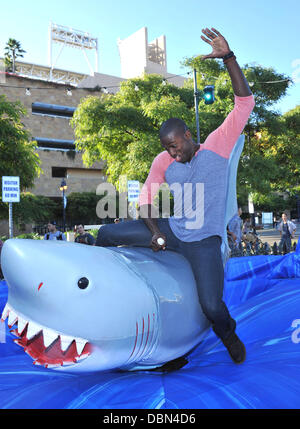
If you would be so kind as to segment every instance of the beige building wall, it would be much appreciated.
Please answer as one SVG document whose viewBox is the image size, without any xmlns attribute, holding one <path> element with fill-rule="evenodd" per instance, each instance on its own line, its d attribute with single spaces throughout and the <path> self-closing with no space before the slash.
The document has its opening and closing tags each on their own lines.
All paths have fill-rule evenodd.
<svg viewBox="0 0 300 429">
<path fill-rule="evenodd" d="M 0 88 L 0 94 L 5 94 L 8 100 L 13 101 L 19 101 L 25 106 L 27 113 L 23 120 L 25 126 L 31 134 L 33 138 L 43 138 L 74 141 L 74 131 L 70 125 L 70 119 L 62 117 L 54 117 L 32 113 L 32 103 L 36 102 L 64 106 L 72 107 L 76 108 L 82 99 L 87 96 L 99 94 L 99 92 L 78 88 L 70 87 L 72 95 L 67 94 L 68 85 L 61 84 L 8 74 L 6 74 L 5 81 Z M 66 178 L 68 189 L 67 193 L 89 191 L 95 191 L 98 184 L 106 178 L 103 173 L 104 163 L 100 160 L 88 169 L 83 163 L 81 153 L 74 151 L 54 149 L 37 148 L 37 152 L 41 160 L 41 167 L 44 173 L 35 180 L 34 187 L 28 191 L 38 195 L 43 195 L 49 197 L 57 197 L 61 196 L 61 192 L 59 188 L 62 178 L 56 177 L 52 177 L 52 167 L 66 168 Z M 26 88 L 30 91 L 30 95 L 26 95 Z"/>
</svg>

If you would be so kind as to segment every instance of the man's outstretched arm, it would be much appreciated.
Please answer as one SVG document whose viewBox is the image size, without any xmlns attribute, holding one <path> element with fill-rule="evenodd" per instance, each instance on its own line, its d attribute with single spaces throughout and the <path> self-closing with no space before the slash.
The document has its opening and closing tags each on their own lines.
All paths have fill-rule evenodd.
<svg viewBox="0 0 300 429">
<path fill-rule="evenodd" d="M 223 61 L 226 66 L 231 79 L 233 90 L 235 95 L 242 97 L 250 96 L 252 93 L 250 89 L 247 81 L 239 65 L 236 60 L 234 55 Z M 231 50 L 226 39 L 222 36 L 220 32 L 213 28 L 210 30 L 207 28 L 202 30 L 206 37 L 201 35 L 202 40 L 210 44 L 213 50 L 211 54 L 206 55 L 202 57 L 202 59 L 213 58 L 223 58 L 231 52 Z"/>
<path fill-rule="evenodd" d="M 211 54 L 203 56 L 202 59 L 213 58 L 222 58 L 227 68 L 231 79 L 233 90 L 235 95 L 234 100 L 235 103 L 234 108 L 219 127 L 209 135 L 203 145 L 203 148 L 210 150 L 228 159 L 231 152 L 238 138 L 242 132 L 247 122 L 255 104 L 254 99 L 245 76 L 239 66 L 233 53 L 232 53 L 226 40 L 216 29 L 212 28 L 212 31 L 207 29 L 201 31 L 209 38 L 201 36 L 202 40 L 208 43 L 212 46 L 213 50 Z"/>
</svg>

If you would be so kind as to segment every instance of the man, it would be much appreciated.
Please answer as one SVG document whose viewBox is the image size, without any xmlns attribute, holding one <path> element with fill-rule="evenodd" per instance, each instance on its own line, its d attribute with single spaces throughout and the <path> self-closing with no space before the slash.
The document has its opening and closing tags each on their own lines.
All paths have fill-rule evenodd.
<svg viewBox="0 0 300 429">
<path fill-rule="evenodd" d="M 56 229 L 56 221 L 50 221 L 48 224 L 48 230 L 49 232 L 45 234 L 44 239 L 45 240 L 59 240 L 66 241 L 66 237 L 65 236 L 62 232 Z"/>
<path fill-rule="evenodd" d="M 75 242 L 90 245 L 95 245 L 95 241 L 94 237 L 90 234 L 85 232 L 83 224 L 78 224 L 76 227 L 76 232 L 77 230 L 78 234 L 75 239 Z"/>
<path fill-rule="evenodd" d="M 246 235 L 250 233 L 252 231 L 252 227 L 250 218 L 248 217 L 247 217 L 244 222 L 243 225 L 242 230 L 242 234 Z"/>
<path fill-rule="evenodd" d="M 241 218 L 242 210 L 240 206 L 237 213 L 232 217 L 228 223 L 228 230 L 230 237 L 231 235 L 233 245 L 237 247 L 239 247 L 240 244 L 242 239 L 242 220 Z"/>
<path fill-rule="evenodd" d="M 159 136 L 164 150 L 154 160 L 140 196 L 140 214 L 143 219 L 121 223 L 116 225 L 104 225 L 97 239 L 96 245 L 103 246 L 131 245 L 138 246 L 150 246 L 155 251 L 169 249 L 182 253 L 189 261 L 196 280 L 199 299 L 203 312 L 211 323 L 214 331 L 221 339 L 235 363 L 241 363 L 245 360 L 246 352 L 244 345 L 235 333 L 236 322 L 232 319 L 225 304 L 222 299 L 223 293 L 224 273 L 220 246 L 222 241 L 224 226 L 227 173 L 230 154 L 247 121 L 254 106 L 254 100 L 247 82 L 226 40 L 216 29 L 202 29 L 204 36 L 200 38 L 212 46 L 212 53 L 201 58 L 222 58 L 230 76 L 235 96 L 235 106 L 222 125 L 209 135 L 201 146 L 194 142 L 190 131 L 184 122 L 177 118 L 170 118 L 161 125 Z M 173 217 L 158 219 L 151 216 L 153 198 L 162 182 L 168 182 L 170 189 L 179 187 L 182 191 L 182 198 L 174 199 L 175 212 Z M 184 207 L 180 206 L 181 201 L 191 201 Z"/>
<path fill-rule="evenodd" d="M 284 212 L 282 215 L 282 220 L 279 225 L 278 229 L 280 232 L 281 239 L 279 245 L 279 251 L 285 253 L 289 253 L 291 250 L 291 239 L 295 238 L 296 225 L 291 221 L 287 219 L 287 216 Z"/>
</svg>

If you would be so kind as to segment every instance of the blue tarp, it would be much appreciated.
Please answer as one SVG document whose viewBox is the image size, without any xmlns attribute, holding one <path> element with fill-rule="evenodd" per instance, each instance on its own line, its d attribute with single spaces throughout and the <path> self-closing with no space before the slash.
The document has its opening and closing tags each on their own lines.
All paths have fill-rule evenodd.
<svg viewBox="0 0 300 429">
<path fill-rule="evenodd" d="M 0 409 L 197 409 L 201 408 L 216 409 L 275 409 L 280 408 L 291 409 L 300 407 L 300 250 L 298 245 L 298 252 L 282 256 L 256 256 L 230 259 L 226 264 L 224 298 L 233 316 L 237 322 L 237 333 L 246 345 L 247 351 L 247 359 L 242 365 L 234 364 L 221 343 L 211 330 L 205 340 L 189 355 L 189 363 L 178 371 L 167 374 L 156 372 L 105 372 L 78 375 L 58 372 L 33 365 L 32 360 L 20 347 L 13 342 L 14 338 L 7 328 L 7 323 L 1 324 L 1 328 L 0 359 Z M 7 300 L 7 288 L 4 280 L 0 284 L 0 306 L 1 312 Z"/>
</svg>

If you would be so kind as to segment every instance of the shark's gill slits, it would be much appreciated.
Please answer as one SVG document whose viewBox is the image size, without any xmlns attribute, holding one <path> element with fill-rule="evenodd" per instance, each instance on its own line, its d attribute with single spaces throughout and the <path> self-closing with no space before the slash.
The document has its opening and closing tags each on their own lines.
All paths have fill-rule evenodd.
<svg viewBox="0 0 300 429">
<path fill-rule="evenodd" d="M 136 329 L 135 338 L 134 342 L 133 349 L 129 358 L 129 360 L 137 360 L 144 357 L 146 353 L 150 350 L 153 344 L 152 344 L 154 332 L 155 313 L 153 313 L 153 323 L 151 327 L 151 316 L 148 314 L 145 322 L 145 318 L 143 317 L 140 324 L 140 331 L 139 328 L 139 324 L 140 323 L 136 322 Z M 139 339 L 140 336 L 140 341 Z"/>
</svg>

